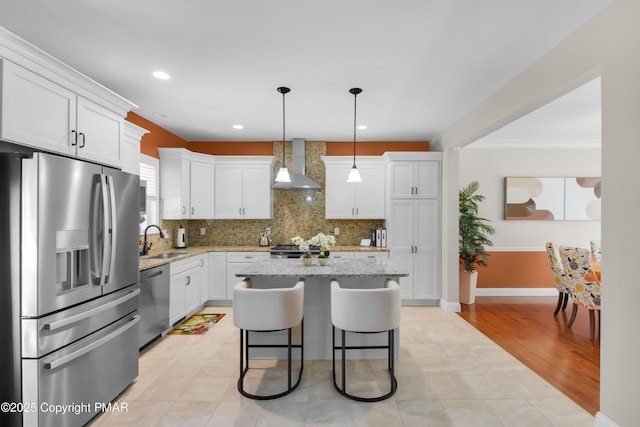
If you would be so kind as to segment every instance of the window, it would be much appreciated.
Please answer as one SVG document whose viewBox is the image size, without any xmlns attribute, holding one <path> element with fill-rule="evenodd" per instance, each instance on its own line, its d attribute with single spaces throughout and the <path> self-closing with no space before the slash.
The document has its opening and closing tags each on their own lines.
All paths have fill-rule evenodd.
<svg viewBox="0 0 640 427">
<path fill-rule="evenodd" d="M 141 215 L 140 222 L 140 234 L 144 234 L 144 230 L 148 225 L 153 224 L 159 225 L 159 160 L 153 157 L 147 155 L 141 154 L 140 161 L 140 179 L 146 183 L 146 215 Z M 148 234 L 158 234 L 156 227 L 149 229 Z"/>
</svg>

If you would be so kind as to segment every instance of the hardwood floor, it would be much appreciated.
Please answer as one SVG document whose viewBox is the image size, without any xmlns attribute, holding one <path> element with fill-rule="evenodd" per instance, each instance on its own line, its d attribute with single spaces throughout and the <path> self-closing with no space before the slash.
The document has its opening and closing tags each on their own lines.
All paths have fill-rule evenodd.
<svg viewBox="0 0 640 427">
<path fill-rule="evenodd" d="M 459 315 L 539 375 L 594 416 L 599 409 L 600 367 L 600 335 L 597 327 L 594 341 L 589 341 L 589 311 L 580 306 L 576 320 L 571 329 L 566 326 L 571 314 L 571 303 L 554 318 L 553 313 L 557 299 L 553 297 L 476 297 L 476 303 L 471 305 L 462 304 L 462 310 Z"/>
</svg>

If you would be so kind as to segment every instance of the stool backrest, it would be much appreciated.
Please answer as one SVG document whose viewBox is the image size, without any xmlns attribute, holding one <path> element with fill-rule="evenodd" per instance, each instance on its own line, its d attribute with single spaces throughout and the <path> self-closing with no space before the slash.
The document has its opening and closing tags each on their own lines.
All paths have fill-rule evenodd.
<svg viewBox="0 0 640 427">
<path fill-rule="evenodd" d="M 293 287 L 264 289 L 254 288 L 250 279 L 246 279 L 234 285 L 233 296 L 233 315 L 234 325 L 240 329 L 258 331 L 277 330 L 291 328 L 301 323 L 303 317 L 304 297 L 304 279 L 299 279 Z"/>
<path fill-rule="evenodd" d="M 359 289 L 342 288 L 337 280 L 331 280 L 331 309 L 332 323 L 338 328 L 345 330 L 359 332 L 380 332 L 398 328 L 400 324 L 401 301 L 400 288 L 397 282 L 391 279 L 387 279 L 383 288 Z"/>
</svg>

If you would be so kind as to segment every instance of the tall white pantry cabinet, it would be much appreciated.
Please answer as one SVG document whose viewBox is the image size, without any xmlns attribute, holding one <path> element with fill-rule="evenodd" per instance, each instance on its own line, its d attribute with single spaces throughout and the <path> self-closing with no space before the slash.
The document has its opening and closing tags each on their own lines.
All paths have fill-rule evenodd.
<svg viewBox="0 0 640 427">
<path fill-rule="evenodd" d="M 386 227 L 388 231 L 388 246 L 390 250 L 390 259 L 406 268 L 410 273 L 409 277 L 400 278 L 401 296 L 404 302 L 417 303 L 437 303 L 441 295 L 440 262 L 441 246 L 441 164 L 442 154 L 438 152 L 410 153 L 389 152 L 384 154 L 387 159 L 387 212 Z"/>
</svg>

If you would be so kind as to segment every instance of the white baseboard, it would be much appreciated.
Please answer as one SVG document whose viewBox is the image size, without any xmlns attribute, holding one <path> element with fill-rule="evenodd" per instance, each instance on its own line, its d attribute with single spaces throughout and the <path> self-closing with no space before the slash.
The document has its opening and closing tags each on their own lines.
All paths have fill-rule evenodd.
<svg viewBox="0 0 640 427">
<path fill-rule="evenodd" d="M 607 417 L 601 412 L 597 412 L 597 413 L 595 417 L 595 427 L 621 427 Z"/>
<path fill-rule="evenodd" d="M 476 288 L 476 296 L 557 296 L 558 292 L 556 288 Z"/>
<path fill-rule="evenodd" d="M 440 301 L 440 308 L 447 312 L 460 312 L 461 310 L 461 306 L 459 302 L 450 302 L 446 301 L 442 298 Z"/>
</svg>

